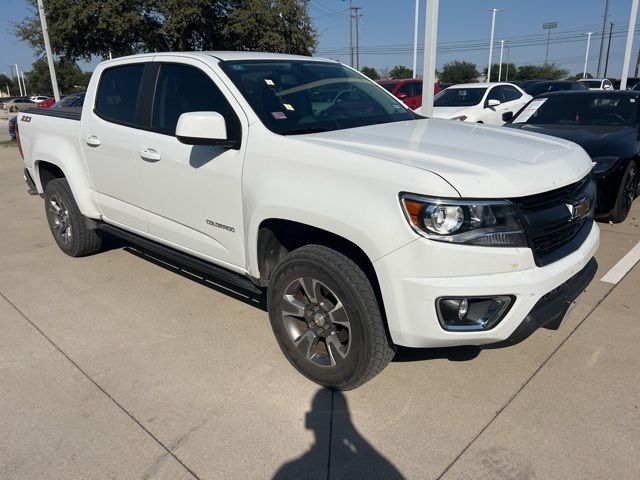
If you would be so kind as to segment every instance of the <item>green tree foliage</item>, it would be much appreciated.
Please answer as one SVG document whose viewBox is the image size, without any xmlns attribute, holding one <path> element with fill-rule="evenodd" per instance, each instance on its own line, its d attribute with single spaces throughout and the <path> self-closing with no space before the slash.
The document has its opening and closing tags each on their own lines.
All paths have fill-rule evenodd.
<svg viewBox="0 0 640 480">
<path fill-rule="evenodd" d="M 245 0 L 236 8 L 230 11 L 228 18 L 222 32 L 225 48 L 235 50 L 241 50 L 262 51 L 309 55 L 314 52 L 317 44 L 317 35 L 308 14 L 308 2 L 297 0 Z"/>
<path fill-rule="evenodd" d="M 16 96 L 20 94 L 20 89 L 18 86 L 17 80 L 8 76 L 4 74 L 0 74 L 0 89 L 3 95 L 7 95 L 7 85 L 9 88 L 9 92 L 12 96 Z"/>
<path fill-rule="evenodd" d="M 538 65 L 529 65 L 519 66 L 516 77 L 512 79 L 521 81 L 541 79 L 548 80 L 557 80 L 566 78 L 570 71 L 559 67 L 555 63 L 550 64 Z"/>
<path fill-rule="evenodd" d="M 86 90 L 91 74 L 90 72 L 83 72 L 76 63 L 70 60 L 62 58 L 62 59 L 55 61 L 56 76 L 60 92 L 66 94 L 80 92 Z M 25 83 L 29 94 L 40 95 L 53 95 L 48 65 L 45 60 L 40 59 L 33 64 L 31 72 L 25 72 Z"/>
<path fill-rule="evenodd" d="M 507 64 L 503 62 L 500 81 L 515 80 L 517 73 L 518 69 L 515 64 L 511 63 Z M 491 72 L 491 82 L 498 82 L 498 75 L 500 72 L 500 65 L 497 63 L 493 64 Z M 486 78 L 487 72 L 487 67 L 483 67 L 483 74 Z"/>
<path fill-rule="evenodd" d="M 371 67 L 366 66 L 361 69 L 361 73 L 363 74 L 372 80 L 379 80 L 380 76 L 376 69 L 372 67 Z"/>
<path fill-rule="evenodd" d="M 389 77 L 393 79 L 405 79 L 413 77 L 413 73 L 412 69 L 402 65 L 398 65 L 394 67 L 389 71 Z"/>
<path fill-rule="evenodd" d="M 53 53 L 75 60 L 90 60 L 92 56 L 108 57 L 109 53 L 118 56 L 150 51 L 167 51 L 236 49 L 261 50 L 303 54 L 312 54 L 318 42 L 316 32 L 309 19 L 307 2 L 300 0 L 55 0 L 44 0 Z M 35 0 L 28 0 L 32 7 L 32 15 L 13 26 L 15 35 L 30 44 L 42 55 L 43 43 Z"/>
<path fill-rule="evenodd" d="M 461 61 L 453 61 L 444 65 L 439 76 L 439 81 L 443 83 L 450 83 L 454 84 L 475 82 L 480 75 L 475 64 L 471 62 Z"/>
</svg>

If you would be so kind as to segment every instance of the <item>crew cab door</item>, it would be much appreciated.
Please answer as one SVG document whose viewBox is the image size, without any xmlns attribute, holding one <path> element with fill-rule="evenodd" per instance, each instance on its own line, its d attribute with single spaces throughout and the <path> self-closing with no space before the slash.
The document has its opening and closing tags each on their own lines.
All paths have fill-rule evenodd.
<svg viewBox="0 0 640 480">
<path fill-rule="evenodd" d="M 91 92 L 84 101 L 89 104 L 84 107 L 81 124 L 81 142 L 88 171 L 96 193 L 97 202 L 105 219 L 113 223 L 146 233 L 147 226 L 142 209 L 142 193 L 139 176 L 139 163 L 135 155 L 135 137 L 138 132 L 138 120 L 136 111 L 145 63 L 122 64 L 96 72 L 100 76 L 97 87 L 89 90 L 96 93 L 90 98 Z"/>
<path fill-rule="evenodd" d="M 135 151 L 136 162 L 139 166 L 145 209 L 148 214 L 150 234 L 167 244 L 231 268 L 243 269 L 245 265 L 244 254 L 241 179 L 245 141 L 241 137 L 246 128 L 246 118 L 228 90 L 208 65 L 195 59 L 162 57 L 162 62 L 153 62 L 157 69 L 155 77 L 147 86 L 150 98 L 148 128 L 137 133 Z M 225 117 L 228 137 L 239 140 L 237 149 L 210 145 L 189 145 L 181 143 L 175 136 L 177 122 L 181 114 L 196 111 L 218 112 Z"/>
</svg>

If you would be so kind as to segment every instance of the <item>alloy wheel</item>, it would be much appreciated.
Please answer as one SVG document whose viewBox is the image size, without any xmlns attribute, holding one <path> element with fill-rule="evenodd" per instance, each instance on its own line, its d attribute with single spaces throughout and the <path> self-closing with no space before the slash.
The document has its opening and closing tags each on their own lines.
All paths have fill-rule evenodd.
<svg viewBox="0 0 640 480">
<path fill-rule="evenodd" d="M 310 362 L 317 366 L 324 367 L 333 367 L 343 362 L 349 353 L 351 342 L 351 326 L 348 315 L 341 301 L 333 291 L 323 283 L 316 279 L 309 277 L 301 277 L 290 283 L 283 294 L 281 312 L 282 320 L 291 340 L 299 352 Z"/>
<path fill-rule="evenodd" d="M 49 211 L 51 214 L 53 223 L 52 228 L 54 233 L 63 244 L 68 244 L 72 238 L 72 231 L 69 216 L 69 211 L 61 198 L 56 195 L 51 195 L 49 202 Z"/>
</svg>

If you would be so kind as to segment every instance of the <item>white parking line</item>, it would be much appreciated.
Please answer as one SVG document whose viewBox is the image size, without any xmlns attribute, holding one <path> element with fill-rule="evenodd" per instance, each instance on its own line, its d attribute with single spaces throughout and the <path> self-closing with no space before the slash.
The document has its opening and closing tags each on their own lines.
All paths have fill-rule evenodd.
<svg viewBox="0 0 640 480">
<path fill-rule="evenodd" d="M 618 262 L 601 278 L 601 281 L 609 283 L 616 284 L 627 274 L 640 259 L 640 241 Z"/>
</svg>

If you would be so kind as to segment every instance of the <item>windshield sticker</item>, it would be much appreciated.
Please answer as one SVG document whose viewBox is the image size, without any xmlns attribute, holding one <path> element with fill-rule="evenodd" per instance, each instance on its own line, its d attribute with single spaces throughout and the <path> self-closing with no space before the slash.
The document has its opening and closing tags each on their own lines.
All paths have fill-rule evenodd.
<svg viewBox="0 0 640 480">
<path fill-rule="evenodd" d="M 231 69 L 239 71 L 244 70 L 244 66 L 236 64 L 232 65 L 231 64 Z"/>
<path fill-rule="evenodd" d="M 405 108 L 401 105 L 396 103 L 393 103 L 392 106 L 397 109 L 403 109 Z"/>
<path fill-rule="evenodd" d="M 275 112 L 271 112 L 271 113 L 274 118 L 275 119 L 280 120 L 285 119 L 287 118 L 284 112 L 280 112 L 279 111 Z"/>
<path fill-rule="evenodd" d="M 514 119 L 512 123 L 524 123 L 538 110 L 540 106 L 546 102 L 547 98 L 542 98 L 540 99 L 536 99 L 532 100 L 526 108 Z"/>
<path fill-rule="evenodd" d="M 287 110 L 294 111 L 294 107 L 291 105 L 287 103 L 283 103 L 283 105 Z"/>
<path fill-rule="evenodd" d="M 275 86 L 275 84 L 273 80 L 269 79 L 266 79 L 264 80 L 267 85 L 271 86 Z"/>
</svg>

